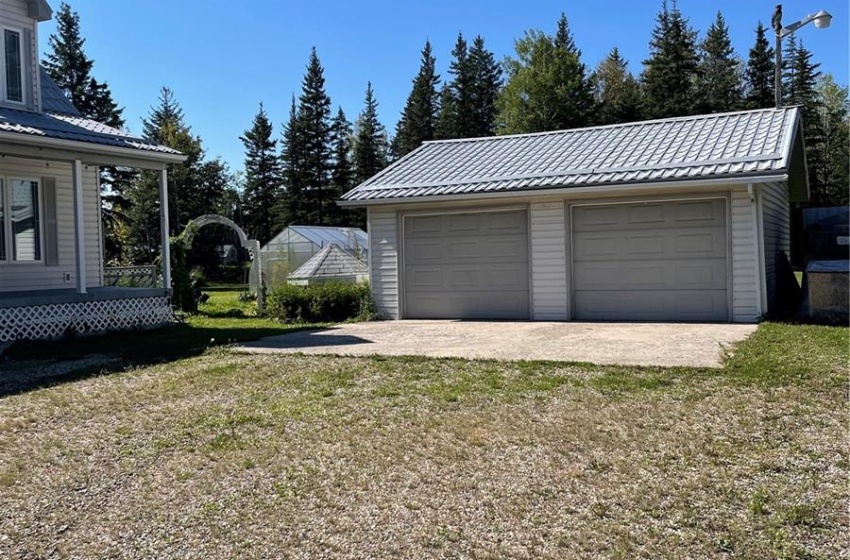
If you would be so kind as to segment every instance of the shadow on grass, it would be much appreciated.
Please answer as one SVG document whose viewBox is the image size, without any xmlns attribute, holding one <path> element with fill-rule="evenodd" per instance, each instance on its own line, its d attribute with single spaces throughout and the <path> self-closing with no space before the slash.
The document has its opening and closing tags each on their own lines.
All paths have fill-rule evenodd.
<svg viewBox="0 0 850 560">
<path fill-rule="evenodd" d="M 315 329 L 318 325 L 287 325 L 260 318 L 200 314 L 190 318 L 188 322 L 151 330 L 140 330 L 54 341 L 19 341 L 8 349 L 0 360 L 0 397 L 92 377 L 120 372 L 132 367 L 141 367 L 174 361 L 199 355 L 212 347 L 244 342 L 306 329 Z M 69 369 L 61 367 L 63 363 L 84 359 L 93 356 L 103 356 L 103 360 Z"/>
</svg>

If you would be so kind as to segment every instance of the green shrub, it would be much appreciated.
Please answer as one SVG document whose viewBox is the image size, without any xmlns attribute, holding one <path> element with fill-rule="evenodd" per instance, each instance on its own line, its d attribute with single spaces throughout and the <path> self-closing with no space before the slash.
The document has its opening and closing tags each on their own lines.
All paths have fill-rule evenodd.
<svg viewBox="0 0 850 560">
<path fill-rule="evenodd" d="M 350 320 L 369 320 L 374 318 L 373 304 L 369 284 L 346 284 L 330 282 L 308 286 L 297 286 L 286 284 L 274 288 L 268 297 L 267 312 L 270 317 L 283 321 L 316 323 L 323 322 L 340 322 Z"/>
</svg>

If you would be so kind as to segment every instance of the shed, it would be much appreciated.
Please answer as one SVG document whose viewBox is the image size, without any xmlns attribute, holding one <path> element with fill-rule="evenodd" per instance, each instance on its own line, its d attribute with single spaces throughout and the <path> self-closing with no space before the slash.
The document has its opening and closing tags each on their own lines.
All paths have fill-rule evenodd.
<svg viewBox="0 0 850 560">
<path fill-rule="evenodd" d="M 366 232 L 359 228 L 319 226 L 289 225 L 261 248 L 261 260 L 267 284 L 272 286 L 286 283 L 290 274 L 331 243 L 365 261 L 368 256 L 368 237 Z M 252 264 L 251 279 L 256 278 L 256 269 Z"/>
<path fill-rule="evenodd" d="M 368 268 L 365 262 L 356 257 L 349 252 L 342 249 L 332 242 L 322 249 L 296 270 L 289 275 L 289 284 L 306 285 L 331 281 L 345 283 L 355 283 L 364 281 L 368 279 Z"/>
<path fill-rule="evenodd" d="M 791 107 L 695 116 L 532 134 L 428 142 L 343 196 L 342 206 L 367 207 L 370 279 L 377 308 L 385 318 L 510 319 L 555 320 L 757 322 L 773 303 L 775 253 L 789 250 L 789 203 L 807 200 L 809 193 L 799 108 Z"/>
</svg>

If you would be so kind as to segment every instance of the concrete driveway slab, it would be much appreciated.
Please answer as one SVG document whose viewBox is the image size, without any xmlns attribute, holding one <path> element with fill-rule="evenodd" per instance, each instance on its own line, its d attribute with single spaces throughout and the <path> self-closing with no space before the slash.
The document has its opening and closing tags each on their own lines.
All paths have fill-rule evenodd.
<svg viewBox="0 0 850 560">
<path fill-rule="evenodd" d="M 477 359 L 578 361 L 604 364 L 709 367 L 721 367 L 723 350 L 729 350 L 756 330 L 758 325 L 725 324 L 545 322 L 499 322 L 415 320 L 346 324 L 328 328 L 294 332 L 239 345 L 238 351 L 257 353 L 293 353 L 349 355 L 412 355 Z"/>
</svg>

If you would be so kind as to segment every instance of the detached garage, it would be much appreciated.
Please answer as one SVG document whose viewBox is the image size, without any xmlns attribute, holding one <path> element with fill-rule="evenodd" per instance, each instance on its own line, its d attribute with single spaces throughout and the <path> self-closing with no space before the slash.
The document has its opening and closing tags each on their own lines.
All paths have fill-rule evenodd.
<svg viewBox="0 0 850 560">
<path fill-rule="evenodd" d="M 756 322 L 774 301 L 774 264 L 778 251 L 789 252 L 789 203 L 809 199 L 799 111 L 794 107 L 689 117 L 525 135 L 429 142 L 345 195 L 341 204 L 368 208 L 370 276 L 376 304 L 384 317 L 398 319 L 510 319 L 531 320 Z"/>
</svg>

